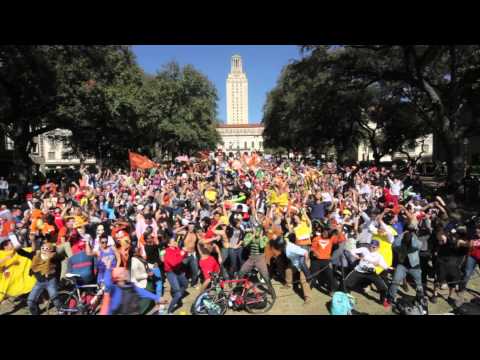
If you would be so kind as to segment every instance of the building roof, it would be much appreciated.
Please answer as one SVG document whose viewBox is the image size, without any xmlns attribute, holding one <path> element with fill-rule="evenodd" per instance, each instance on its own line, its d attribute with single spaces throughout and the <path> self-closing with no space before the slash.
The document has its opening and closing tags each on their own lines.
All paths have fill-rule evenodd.
<svg viewBox="0 0 480 360">
<path fill-rule="evenodd" d="M 218 127 L 216 128 L 263 128 L 265 127 L 261 124 L 220 124 L 216 126 Z"/>
</svg>

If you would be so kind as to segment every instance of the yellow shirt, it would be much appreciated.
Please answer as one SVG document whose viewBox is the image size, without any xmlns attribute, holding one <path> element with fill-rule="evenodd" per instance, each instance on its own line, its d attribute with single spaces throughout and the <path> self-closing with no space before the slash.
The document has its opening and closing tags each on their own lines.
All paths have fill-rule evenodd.
<svg viewBox="0 0 480 360">
<path fill-rule="evenodd" d="M 379 241 L 379 248 L 378 252 L 382 255 L 388 267 L 392 266 L 393 260 L 393 255 L 392 244 L 388 240 L 387 234 L 382 235 L 378 234 L 372 235 L 372 240 L 376 240 Z M 392 226 L 387 225 L 388 231 L 394 236 L 398 236 L 396 231 Z M 378 275 L 385 270 L 379 266 L 377 266 L 375 270 Z"/>
<path fill-rule="evenodd" d="M 310 225 L 307 221 L 303 220 L 294 228 L 295 235 L 297 240 L 305 240 L 310 238 L 311 236 L 311 229 Z"/>
</svg>

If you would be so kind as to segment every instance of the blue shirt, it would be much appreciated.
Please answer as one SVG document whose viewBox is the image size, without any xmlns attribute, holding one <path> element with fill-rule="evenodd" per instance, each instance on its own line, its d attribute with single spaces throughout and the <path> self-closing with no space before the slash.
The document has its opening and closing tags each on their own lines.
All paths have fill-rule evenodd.
<svg viewBox="0 0 480 360">
<path fill-rule="evenodd" d="M 85 250 L 74 255 L 68 259 L 68 272 L 75 274 L 80 275 L 84 284 L 90 284 L 95 282 L 95 258 L 87 255 Z"/>
<path fill-rule="evenodd" d="M 105 288 L 107 293 L 111 295 L 108 313 L 110 316 L 114 312 L 121 306 L 122 300 L 122 291 L 120 287 L 112 282 L 111 274 L 111 270 L 108 270 L 105 275 Z M 146 298 L 156 302 L 160 301 L 161 297 L 144 289 L 140 288 L 133 284 L 130 284 L 134 289 L 140 298 Z"/>
<path fill-rule="evenodd" d="M 307 205 L 311 208 L 311 217 L 312 221 L 314 219 L 323 220 L 325 216 L 325 211 L 329 204 L 328 202 L 322 202 L 320 203 L 312 202 Z"/>
</svg>

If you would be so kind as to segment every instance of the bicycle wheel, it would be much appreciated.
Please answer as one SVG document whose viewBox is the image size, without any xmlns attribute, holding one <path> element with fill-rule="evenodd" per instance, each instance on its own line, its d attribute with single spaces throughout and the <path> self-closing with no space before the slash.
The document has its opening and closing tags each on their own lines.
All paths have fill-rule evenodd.
<svg viewBox="0 0 480 360">
<path fill-rule="evenodd" d="M 224 315 L 227 310 L 227 302 L 225 297 L 221 295 L 220 296 L 214 292 L 207 290 L 198 295 L 192 305 L 191 310 L 192 315 Z"/>
<path fill-rule="evenodd" d="M 80 300 L 75 292 L 63 291 L 58 292 L 58 298 L 62 308 L 58 311 L 62 315 L 81 315 L 84 313 L 82 304 Z"/>
<path fill-rule="evenodd" d="M 259 284 L 255 284 L 245 293 L 245 303 L 244 301 L 246 311 L 253 314 L 264 313 L 268 312 L 273 306 L 275 302 L 275 295 L 274 291 L 269 289 L 268 285 Z"/>
</svg>

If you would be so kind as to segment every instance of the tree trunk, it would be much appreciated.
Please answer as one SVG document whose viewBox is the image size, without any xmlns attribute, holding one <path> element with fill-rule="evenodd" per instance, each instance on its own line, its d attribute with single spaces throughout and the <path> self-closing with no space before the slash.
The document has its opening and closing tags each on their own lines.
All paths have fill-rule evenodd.
<svg viewBox="0 0 480 360">
<path fill-rule="evenodd" d="M 375 154 L 373 155 L 374 159 L 375 166 L 378 166 L 376 167 L 380 166 L 381 161 L 381 157 L 383 157 L 378 154 Z"/>
<path fill-rule="evenodd" d="M 28 142 L 27 142 L 22 139 L 13 139 L 14 143 L 14 166 L 15 170 L 18 175 L 19 182 L 25 184 L 32 180 L 32 168 L 33 162 L 30 157 L 27 150 L 28 146 Z"/>
<path fill-rule="evenodd" d="M 464 146 L 461 140 L 456 138 L 452 136 L 451 138 L 445 140 L 443 146 L 445 147 L 447 168 L 447 175 L 448 183 L 453 185 L 457 185 L 461 182 L 464 177 L 465 166 L 464 161 Z"/>
</svg>

